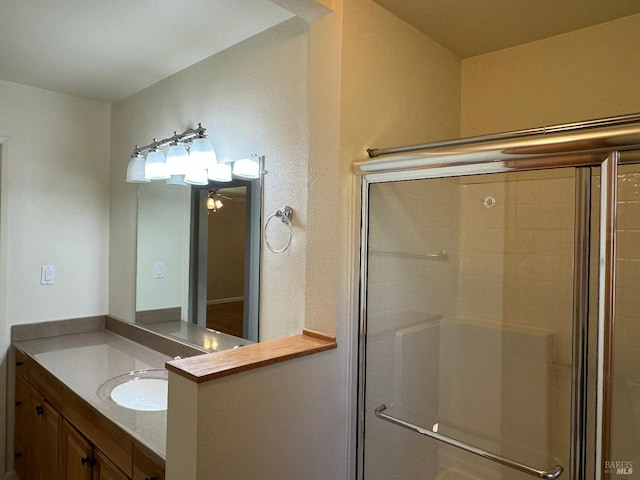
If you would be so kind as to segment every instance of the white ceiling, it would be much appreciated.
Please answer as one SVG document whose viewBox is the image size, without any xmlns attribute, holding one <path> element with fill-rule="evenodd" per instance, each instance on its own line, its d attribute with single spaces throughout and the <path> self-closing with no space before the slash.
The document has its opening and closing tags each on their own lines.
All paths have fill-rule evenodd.
<svg viewBox="0 0 640 480">
<path fill-rule="evenodd" d="M 377 3 L 415 27 L 440 44 L 453 52 L 461 58 L 465 58 L 522 44 L 591 26 L 640 12 L 640 0 L 373 0 Z"/>
<path fill-rule="evenodd" d="M 162 79 L 291 17 L 291 13 L 266 0 L 0 0 L 0 80 L 4 80 L 107 102 L 116 102 Z"/>
<path fill-rule="evenodd" d="M 0 79 L 107 102 L 116 102 L 162 79 L 291 17 L 292 13 L 267 0 L 0 0 Z M 640 12 L 640 0 L 374 0 L 462 58 L 497 50 L 597 24 Z"/>
</svg>

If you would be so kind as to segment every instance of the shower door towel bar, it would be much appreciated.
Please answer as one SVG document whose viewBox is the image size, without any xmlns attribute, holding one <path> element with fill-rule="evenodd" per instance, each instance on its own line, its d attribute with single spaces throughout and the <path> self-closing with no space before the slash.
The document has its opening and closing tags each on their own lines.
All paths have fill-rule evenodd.
<svg viewBox="0 0 640 480">
<path fill-rule="evenodd" d="M 559 465 L 555 466 L 554 470 L 550 472 L 534 468 L 489 452 L 457 440 L 423 428 L 384 413 L 387 407 L 384 404 L 375 409 L 375 416 L 391 423 L 442 442 L 480 456 L 487 459 L 515 469 L 519 471 L 539 478 L 553 480 L 558 478 L 563 472 L 563 467 Z"/>
<path fill-rule="evenodd" d="M 445 260 L 448 256 L 447 250 L 442 250 L 436 253 L 416 254 L 399 252 L 389 251 L 376 251 L 374 250 L 369 253 L 376 255 L 383 256 L 390 256 L 404 258 L 427 259 L 440 259 Z"/>
</svg>

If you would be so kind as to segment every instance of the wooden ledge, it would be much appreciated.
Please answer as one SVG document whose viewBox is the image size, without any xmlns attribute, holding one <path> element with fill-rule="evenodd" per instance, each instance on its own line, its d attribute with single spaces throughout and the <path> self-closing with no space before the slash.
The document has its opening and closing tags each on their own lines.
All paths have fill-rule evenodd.
<svg viewBox="0 0 640 480">
<path fill-rule="evenodd" d="M 321 333 L 304 329 L 303 334 L 249 345 L 234 349 L 200 355 L 183 359 L 170 361 L 165 364 L 167 369 L 196 383 L 201 383 L 234 374 L 304 356 L 335 348 L 337 347 L 336 339 Z"/>
</svg>

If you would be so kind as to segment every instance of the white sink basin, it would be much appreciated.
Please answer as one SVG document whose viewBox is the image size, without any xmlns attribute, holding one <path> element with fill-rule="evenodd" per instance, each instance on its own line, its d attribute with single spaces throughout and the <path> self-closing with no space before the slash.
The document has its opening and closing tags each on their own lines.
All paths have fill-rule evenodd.
<svg viewBox="0 0 640 480">
<path fill-rule="evenodd" d="M 112 390 L 110 396 L 116 403 L 126 408 L 142 411 L 158 411 L 167 409 L 167 403 L 168 383 L 166 379 L 150 378 L 138 378 L 118 385 Z"/>
<path fill-rule="evenodd" d="M 118 405 L 129 409 L 141 411 L 161 411 L 167 409 L 168 384 L 168 372 L 164 369 L 146 369 L 128 372 L 112 378 L 100 386 L 97 393 L 101 400 L 114 402 Z"/>
</svg>

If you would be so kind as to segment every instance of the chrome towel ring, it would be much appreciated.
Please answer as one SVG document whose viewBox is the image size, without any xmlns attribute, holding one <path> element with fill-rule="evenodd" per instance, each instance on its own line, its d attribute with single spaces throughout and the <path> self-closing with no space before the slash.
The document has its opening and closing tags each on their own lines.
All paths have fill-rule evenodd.
<svg viewBox="0 0 640 480">
<path fill-rule="evenodd" d="M 271 252 L 276 253 L 281 253 L 285 251 L 290 246 L 292 238 L 292 227 L 291 222 L 293 215 L 293 210 L 291 207 L 284 205 L 281 209 L 277 210 L 268 217 L 265 223 L 264 238 L 267 247 Z M 274 218 L 278 218 L 284 223 L 288 226 L 288 237 L 286 243 L 283 248 L 277 249 L 273 248 L 269 241 L 267 234 L 267 229 L 270 222 Z"/>
</svg>

